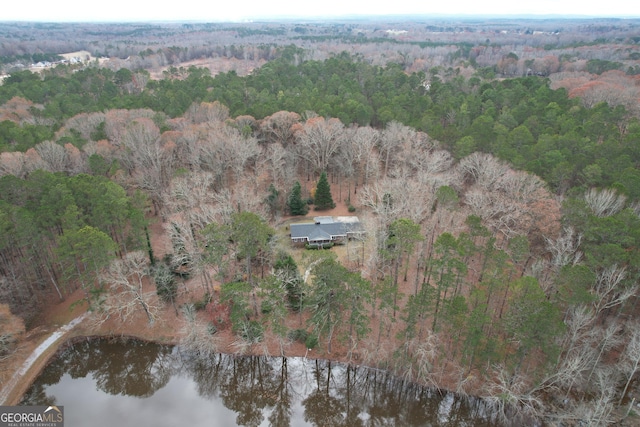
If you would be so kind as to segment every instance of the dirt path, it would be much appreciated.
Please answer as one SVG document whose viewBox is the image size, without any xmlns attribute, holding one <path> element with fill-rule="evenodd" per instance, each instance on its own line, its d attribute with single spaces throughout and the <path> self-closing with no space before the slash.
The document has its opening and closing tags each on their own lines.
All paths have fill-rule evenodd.
<svg viewBox="0 0 640 427">
<path fill-rule="evenodd" d="M 19 385 L 24 385 L 28 372 L 42 357 L 55 344 L 64 337 L 76 326 L 82 322 L 87 317 L 87 313 L 84 313 L 58 329 L 50 335 L 36 348 L 33 351 L 20 367 L 3 387 L 0 391 L 0 404 L 16 404 L 11 400 L 16 393 L 15 392 Z"/>
</svg>

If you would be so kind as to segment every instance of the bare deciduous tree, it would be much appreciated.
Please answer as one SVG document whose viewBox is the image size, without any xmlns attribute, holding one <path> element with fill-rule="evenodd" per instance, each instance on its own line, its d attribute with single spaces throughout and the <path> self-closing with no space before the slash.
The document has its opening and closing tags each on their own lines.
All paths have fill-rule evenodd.
<svg viewBox="0 0 640 427">
<path fill-rule="evenodd" d="M 223 146 L 224 142 L 223 138 L 219 137 L 218 129 L 224 125 L 219 125 L 200 131 L 205 134 L 198 137 L 197 149 L 200 168 L 213 174 L 217 185 L 219 186 L 223 180 L 225 169 L 226 171 L 226 166 L 223 161 L 223 156 L 224 150 Z"/>
<path fill-rule="evenodd" d="M 361 178 L 362 184 L 366 184 L 371 180 L 376 178 L 379 170 L 378 157 L 375 148 L 378 142 L 380 136 L 380 132 L 370 127 L 359 127 L 354 130 L 350 130 L 347 136 L 351 143 L 348 148 L 352 153 L 351 157 L 354 159 L 355 185 L 358 186 L 358 178 Z"/>
<path fill-rule="evenodd" d="M 258 161 L 262 160 L 261 165 L 268 173 L 271 177 L 273 184 L 277 187 L 286 186 L 295 181 L 295 177 L 297 166 L 297 157 L 293 152 L 282 147 L 282 145 L 276 143 L 268 145 L 263 156 L 258 156 Z"/>
<path fill-rule="evenodd" d="M 183 167 L 193 171 L 199 169 L 200 165 L 199 139 L 200 137 L 198 129 L 191 125 L 188 126 L 180 132 L 178 137 L 175 141 L 176 149 L 177 167 Z"/>
<path fill-rule="evenodd" d="M 565 317 L 565 324 L 567 328 L 561 347 L 563 348 L 566 355 L 573 354 L 575 348 L 583 342 L 585 338 L 589 336 L 591 331 L 591 326 L 594 321 L 596 316 L 592 309 L 586 306 L 574 306 L 569 308 Z"/>
<path fill-rule="evenodd" d="M 528 390 L 528 385 L 526 379 L 520 375 L 516 374 L 511 374 L 504 366 L 499 366 L 494 376 L 495 380 L 490 385 L 490 390 L 489 397 L 486 398 L 493 408 L 497 417 L 503 422 L 512 423 L 517 420 L 523 421 L 529 417 L 537 417 L 543 405 L 541 399 Z"/>
<path fill-rule="evenodd" d="M 640 325 L 636 323 L 628 325 L 629 336 L 629 340 L 622 355 L 620 366 L 620 368 L 627 379 L 623 390 L 620 397 L 620 403 L 622 402 L 627 392 L 629 386 L 634 376 L 640 367 Z"/>
<path fill-rule="evenodd" d="M 172 257 L 171 261 L 175 269 L 185 270 L 194 276 L 198 275 L 202 278 L 204 291 L 211 292 L 212 287 L 211 278 L 209 274 L 206 256 L 193 228 L 190 224 L 183 220 L 176 219 L 171 221 L 167 228 L 173 247 Z"/>
<path fill-rule="evenodd" d="M 486 190 L 492 190 L 498 186 L 503 176 L 509 172 L 509 167 L 489 154 L 476 152 L 460 160 L 458 167 L 459 167 L 465 180 L 470 183 L 476 183 Z"/>
<path fill-rule="evenodd" d="M 100 155 L 109 161 L 113 160 L 115 158 L 115 154 L 117 150 L 117 147 L 113 145 L 106 140 L 102 140 L 95 142 L 91 141 L 85 144 L 82 148 L 83 153 L 88 157 L 94 154 Z"/>
<path fill-rule="evenodd" d="M 82 113 L 68 119 L 61 130 L 56 135 L 56 139 L 59 139 L 64 136 L 70 134 L 72 129 L 78 132 L 83 139 L 90 141 L 92 133 L 96 130 L 99 125 L 105 121 L 105 113 L 99 112 L 94 113 Z"/>
<path fill-rule="evenodd" d="M 212 103 L 204 102 L 199 104 L 195 103 L 190 106 L 185 114 L 186 118 L 195 124 L 206 123 L 214 123 L 216 122 L 221 123 L 229 118 L 229 109 L 217 101 Z"/>
<path fill-rule="evenodd" d="M 466 204 L 471 207 L 473 213 L 481 218 L 494 229 L 502 232 L 508 237 L 512 237 L 521 233 L 521 225 L 530 223 L 530 218 L 527 212 L 522 205 L 518 205 L 501 193 L 489 191 L 479 188 L 475 188 L 468 191 L 465 195 Z"/>
<path fill-rule="evenodd" d="M 610 369 L 602 369 L 597 371 L 594 398 L 578 403 L 574 408 L 570 409 L 564 418 L 568 421 L 577 421 L 581 425 L 592 427 L 599 427 L 614 424 L 616 420 L 612 414 L 615 407 L 615 396 L 616 390 L 615 373 Z"/>
<path fill-rule="evenodd" d="M 484 153 L 475 153 L 461 160 L 456 169 L 470 187 L 465 196 L 465 202 L 471 207 L 474 214 L 479 216 L 494 229 L 504 233 L 508 238 L 522 234 L 528 234 L 534 231 L 538 234 L 542 234 L 542 229 L 546 229 L 544 219 L 539 216 L 540 204 L 547 205 L 551 208 L 555 205 L 549 202 L 553 199 L 541 179 L 529 173 L 511 170 L 507 165 Z"/>
<path fill-rule="evenodd" d="M 558 269 L 564 266 L 577 264 L 582 259 L 582 252 L 578 250 L 582 239 L 582 235 L 577 233 L 572 227 L 565 227 L 562 234 L 556 239 L 545 238 L 547 245 L 547 249 L 551 252 L 552 258 L 551 263 L 554 268 Z"/>
<path fill-rule="evenodd" d="M 344 137 L 344 125 L 337 119 L 326 119 L 319 117 L 314 117 L 307 120 L 296 133 L 296 137 L 298 142 L 298 155 L 310 163 L 316 172 L 326 171 L 343 141 Z"/>
<path fill-rule="evenodd" d="M 384 166 L 384 176 L 388 176 L 389 171 L 398 156 L 401 152 L 400 147 L 405 146 L 409 148 L 412 142 L 416 138 L 416 134 L 415 130 L 396 121 L 389 122 L 381 134 L 379 141 L 379 150 Z"/>
<path fill-rule="evenodd" d="M 224 126 L 222 137 L 224 141 L 222 145 L 223 149 L 222 160 L 224 165 L 234 174 L 236 184 L 244 173 L 247 166 L 254 161 L 256 157 L 260 154 L 257 139 L 252 136 L 245 137 L 235 128 L 228 126 Z"/>
<path fill-rule="evenodd" d="M 616 214 L 624 208 L 627 198 L 625 195 L 619 194 L 614 190 L 609 188 L 601 189 L 591 188 L 586 191 L 584 197 L 585 201 L 594 214 L 599 217 L 604 217 Z"/>
<path fill-rule="evenodd" d="M 44 161 L 42 159 L 39 154 L 34 148 L 30 148 L 25 152 L 24 157 L 24 169 L 27 175 L 36 170 L 47 170 L 48 164 Z"/>
<path fill-rule="evenodd" d="M 123 322 L 127 322 L 138 309 L 142 309 L 151 325 L 158 316 L 159 307 L 156 296 L 154 291 L 145 291 L 143 280 L 148 273 L 148 257 L 143 251 L 134 251 L 126 254 L 123 258 L 112 261 L 108 269 L 102 273 L 99 279 L 111 290 L 100 306 L 97 313 L 98 321 L 105 321 L 112 316 L 116 316 Z"/>
<path fill-rule="evenodd" d="M 242 115 L 236 117 L 233 121 L 234 125 L 243 135 L 248 136 L 252 136 L 258 127 L 258 123 L 254 117 L 249 115 Z"/>
<path fill-rule="evenodd" d="M 52 172 L 61 172 L 66 170 L 67 162 L 67 158 L 65 150 L 61 145 L 51 141 L 45 141 L 34 146 L 34 148 L 42 160 L 46 165 L 46 170 Z"/>
<path fill-rule="evenodd" d="M 173 172 L 173 166 L 175 144 L 168 144 L 162 145 L 159 129 L 151 119 L 142 118 L 134 121 L 129 124 L 126 131 L 122 136 L 121 141 L 123 148 L 120 157 L 121 162 L 135 180 L 138 187 L 147 191 L 158 213 L 162 210 L 164 200 L 163 196 Z"/>
<path fill-rule="evenodd" d="M 569 396 L 573 388 L 576 383 L 580 384 L 584 382 L 587 373 L 595 358 L 595 354 L 594 349 L 590 346 L 584 345 L 570 357 L 564 360 L 562 364 L 556 369 L 555 376 L 557 380 L 557 385 L 566 390 L 566 395 Z"/>
<path fill-rule="evenodd" d="M 598 272 L 593 291 L 595 298 L 593 303 L 596 313 L 600 314 L 604 311 L 620 305 L 636 294 L 638 287 L 636 284 L 626 287 L 621 285 L 627 276 L 625 268 L 612 265 Z"/>
<path fill-rule="evenodd" d="M 13 175 L 19 178 L 23 178 L 26 174 L 25 159 L 24 153 L 20 152 L 2 152 L 0 155 L 0 176 L 9 175 Z"/>
<path fill-rule="evenodd" d="M 193 352 L 203 358 L 209 358 L 219 352 L 219 340 L 214 333 L 215 331 L 208 325 L 197 318 L 196 310 L 192 304 L 183 305 L 183 312 L 186 322 L 181 331 L 180 345 L 187 350 Z"/>
<path fill-rule="evenodd" d="M 283 111 L 279 111 L 263 119 L 260 124 L 260 129 L 266 141 L 272 143 L 279 143 L 284 147 L 286 147 L 293 142 L 294 130 L 293 126 L 300 122 L 300 115 L 294 112 Z"/>
<path fill-rule="evenodd" d="M 171 182 L 170 192 L 171 196 L 167 203 L 172 213 L 181 213 L 183 219 L 198 231 L 208 224 L 219 219 L 211 215 L 216 211 L 213 207 L 217 204 L 213 187 L 214 183 L 214 179 L 211 173 L 205 172 L 195 172 L 174 178 Z"/>
<path fill-rule="evenodd" d="M 545 196 L 540 194 L 546 185 L 542 179 L 533 174 L 521 171 L 512 171 L 504 176 L 500 183 L 500 188 L 510 197 L 519 202 L 528 203 L 539 199 Z"/>
<path fill-rule="evenodd" d="M 588 378 L 587 377 L 587 382 L 589 382 L 598 367 L 604 353 L 616 348 L 622 341 L 620 334 L 622 328 L 620 324 L 613 322 L 605 327 L 599 327 L 592 331 L 592 342 L 596 343 L 597 354 Z"/>
<path fill-rule="evenodd" d="M 264 197 L 257 194 L 257 182 L 253 179 L 256 175 L 252 175 L 240 182 L 233 192 L 233 200 L 235 211 L 240 212 L 245 211 L 254 213 L 264 218 L 268 217 L 267 207 L 264 201 Z"/>
<path fill-rule="evenodd" d="M 116 146 L 120 146 L 122 138 L 127 131 L 127 125 L 135 120 L 144 118 L 148 119 L 152 119 L 156 113 L 154 111 L 146 109 L 138 109 L 136 110 L 111 110 L 105 113 L 105 132 L 109 141 Z"/>
<path fill-rule="evenodd" d="M 82 153 L 78 148 L 68 142 L 64 147 L 66 155 L 66 164 L 65 171 L 73 175 L 78 174 L 84 172 L 88 169 L 87 163 Z"/>
<path fill-rule="evenodd" d="M 453 164 L 453 158 L 449 152 L 444 150 L 430 150 L 426 152 L 422 152 L 422 155 L 416 155 L 411 158 L 414 163 L 416 170 L 419 171 L 419 175 L 431 177 L 434 177 L 450 170 Z M 449 178 L 453 178 L 455 174 L 449 174 Z"/>
</svg>

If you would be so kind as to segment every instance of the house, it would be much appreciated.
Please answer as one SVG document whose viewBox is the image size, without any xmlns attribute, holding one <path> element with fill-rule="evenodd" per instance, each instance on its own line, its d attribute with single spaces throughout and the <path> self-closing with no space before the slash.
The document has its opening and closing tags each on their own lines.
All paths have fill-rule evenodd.
<svg viewBox="0 0 640 427">
<path fill-rule="evenodd" d="M 297 244 L 307 244 L 313 246 L 322 247 L 337 243 L 342 243 L 349 239 L 355 238 L 361 236 L 364 232 L 363 227 L 356 216 L 339 217 L 323 216 L 321 217 L 314 217 L 314 222 L 296 223 L 290 225 L 290 235 L 292 243 Z"/>
</svg>

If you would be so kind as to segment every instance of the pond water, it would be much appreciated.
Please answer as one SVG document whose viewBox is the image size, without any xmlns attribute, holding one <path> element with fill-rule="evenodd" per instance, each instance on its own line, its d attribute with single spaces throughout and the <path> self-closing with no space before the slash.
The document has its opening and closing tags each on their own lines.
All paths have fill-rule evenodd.
<svg viewBox="0 0 640 427">
<path fill-rule="evenodd" d="M 46 368 L 24 396 L 21 405 L 64 405 L 66 427 L 187 426 L 323 426 L 496 426 L 491 413 L 482 400 L 443 393 L 399 380 L 386 372 L 303 358 L 240 357 L 221 354 L 205 358 L 182 352 L 179 348 L 143 342 L 100 339 L 78 343 L 61 352 Z"/>
</svg>

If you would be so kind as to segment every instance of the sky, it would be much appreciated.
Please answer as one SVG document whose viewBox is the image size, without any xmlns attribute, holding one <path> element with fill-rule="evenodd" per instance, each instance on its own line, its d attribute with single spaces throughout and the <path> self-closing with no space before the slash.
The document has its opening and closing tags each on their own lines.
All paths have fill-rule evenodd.
<svg viewBox="0 0 640 427">
<path fill-rule="evenodd" d="M 240 21 L 266 19 L 282 17 L 305 18 L 326 18 L 356 15 L 502 15 L 581 15 L 595 17 L 640 17 L 640 1 L 636 0 L 446 0 L 350 0 L 293 1 L 289 0 L 188 0 L 166 1 L 114 0 L 89 2 L 85 0 L 30 0 L 26 1 L 5 1 L 0 10 L 0 21 L 44 21 L 48 22 L 113 21 Z"/>
</svg>

